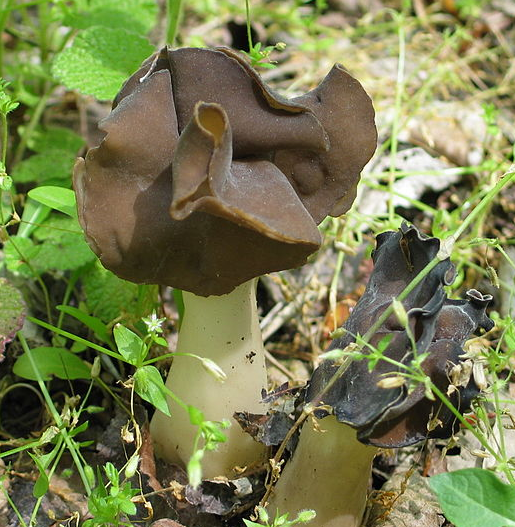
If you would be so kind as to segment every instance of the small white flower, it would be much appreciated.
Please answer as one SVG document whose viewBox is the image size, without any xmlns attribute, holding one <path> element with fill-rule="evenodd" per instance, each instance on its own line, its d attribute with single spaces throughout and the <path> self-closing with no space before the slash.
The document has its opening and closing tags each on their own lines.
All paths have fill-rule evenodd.
<svg viewBox="0 0 515 527">
<path fill-rule="evenodd" d="M 158 318 L 156 313 L 154 310 L 149 317 L 143 318 L 143 321 L 146 325 L 149 332 L 156 333 L 162 333 L 162 325 L 166 318 Z"/>
</svg>

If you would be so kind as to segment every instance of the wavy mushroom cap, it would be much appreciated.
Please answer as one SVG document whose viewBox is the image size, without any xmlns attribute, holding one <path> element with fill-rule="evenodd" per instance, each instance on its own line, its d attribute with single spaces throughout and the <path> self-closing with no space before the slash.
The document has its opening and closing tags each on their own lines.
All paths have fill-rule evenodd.
<svg viewBox="0 0 515 527">
<path fill-rule="evenodd" d="M 384 360 L 378 361 L 374 369 L 369 371 L 367 360 L 352 361 L 346 371 L 322 397 L 323 403 L 332 407 L 337 420 L 356 428 L 358 439 L 364 443 L 389 448 L 406 446 L 430 437 L 451 437 L 458 425 L 454 415 L 442 403 L 427 398 L 424 386 L 418 385 L 410 393 L 405 385 L 385 389 L 377 383 L 386 376 L 404 371 Z M 428 353 L 421 365 L 422 369 L 435 385 L 445 393 L 451 383 L 451 370 L 463 362 L 463 346 L 467 338 L 481 328 L 487 331 L 493 327 L 493 322 L 485 315 L 485 310 L 492 297 L 470 289 L 465 300 L 451 300 L 446 297 L 442 287 L 449 284 L 455 273 L 452 264 L 446 259 L 433 268 L 403 302 L 408 318 L 408 326 L 413 336 L 418 354 Z M 348 333 L 332 343 L 329 349 L 344 348 L 355 339 L 356 334 L 364 334 L 392 301 L 434 257 L 439 249 L 439 240 L 422 236 L 416 228 L 403 225 L 398 232 L 389 232 L 379 235 L 374 256 L 375 266 L 365 291 L 345 325 Z M 372 337 L 370 344 L 376 346 L 386 337 L 391 338 L 383 352 L 384 356 L 408 366 L 415 356 L 407 330 L 394 318 L 389 318 Z M 325 361 L 315 370 L 306 393 L 307 401 L 317 401 L 321 392 L 338 369 L 338 365 L 331 361 Z M 472 379 L 466 378 L 452 393 L 450 400 L 461 411 L 467 411 L 472 398 L 480 392 Z M 437 424 L 428 431 L 428 424 L 432 420 Z"/>
<path fill-rule="evenodd" d="M 241 283 L 264 273 L 300 266 L 322 241 L 316 225 L 339 202 L 354 193 L 359 173 L 374 151 L 376 140 L 372 103 L 360 85 L 340 67 L 333 70 L 318 88 L 303 97 L 290 102 L 271 91 L 252 68 L 232 51 L 186 48 L 174 51 L 164 49 L 144 63 L 139 71 L 128 80 L 114 101 L 113 111 L 99 126 L 107 134 L 101 144 L 76 163 L 74 181 L 80 220 L 89 243 L 106 267 L 125 279 L 140 283 L 155 283 L 177 287 L 203 296 L 225 294 Z M 293 168 L 311 158 L 313 182 L 307 194 L 299 186 L 290 165 L 283 160 L 287 152 Z"/>
</svg>

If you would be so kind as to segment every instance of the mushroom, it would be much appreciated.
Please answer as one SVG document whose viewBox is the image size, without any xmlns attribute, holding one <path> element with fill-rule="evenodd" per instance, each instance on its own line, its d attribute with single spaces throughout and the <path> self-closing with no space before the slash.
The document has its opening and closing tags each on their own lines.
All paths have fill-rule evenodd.
<svg viewBox="0 0 515 527">
<path fill-rule="evenodd" d="M 192 353 L 215 361 L 228 376 L 223 386 L 210 376 L 200 362 L 181 356 L 175 358 L 166 385 L 185 402 L 199 408 L 209 420 L 231 419 L 236 410 L 262 413 L 261 392 L 267 385 L 263 345 L 259 327 L 255 296 L 256 278 L 265 273 L 301 266 L 322 242 L 317 225 L 327 214 L 344 212 L 351 204 L 361 169 L 373 153 L 377 142 L 372 103 L 361 86 L 338 64 L 317 88 L 298 99 L 286 100 L 270 90 L 251 67 L 235 53 L 223 48 L 216 50 L 188 48 L 172 50 L 166 48 L 148 59 L 123 87 L 114 102 L 111 114 L 99 124 L 106 135 L 101 144 L 76 163 L 74 178 L 80 220 L 89 243 L 105 267 L 125 279 L 140 283 L 150 283 L 182 288 L 185 308 L 176 351 Z M 169 401 L 172 419 L 157 411 L 150 425 L 157 453 L 167 460 L 185 463 L 191 454 L 196 429 L 175 402 Z M 262 448 L 234 425 L 228 432 L 228 440 L 217 453 L 207 452 L 203 462 L 205 476 L 228 475 L 235 465 L 245 466 L 259 459 Z"/>
<path fill-rule="evenodd" d="M 400 367 L 380 359 L 371 372 L 365 359 L 352 361 L 344 373 L 332 385 L 328 384 L 340 366 L 332 360 L 325 360 L 315 371 L 306 390 L 305 402 L 320 408 L 314 412 L 320 420 L 316 428 L 307 421 L 302 427 L 297 448 L 281 474 L 268 507 L 271 512 L 292 513 L 305 508 L 316 509 L 317 517 L 311 524 L 315 527 L 359 527 L 365 507 L 373 459 L 379 447 L 396 448 L 413 444 L 426 438 L 448 438 L 457 430 L 459 424 L 451 411 L 438 400 L 428 398 L 423 383 L 410 388 L 404 382 L 398 382 Z M 373 335 L 370 342 L 375 347 L 388 335 L 390 339 L 383 356 L 408 366 L 417 355 L 424 354 L 421 368 L 441 392 L 446 393 L 451 383 L 451 369 L 462 364 L 463 344 L 470 334 L 481 328 L 488 331 L 494 325 L 484 312 L 492 297 L 474 290 L 468 291 L 466 300 L 451 300 L 446 297 L 442 286 L 451 284 L 455 272 L 448 258 L 433 268 L 403 302 L 407 315 L 406 325 L 401 324 L 393 314 Z M 353 342 L 358 334 L 364 335 L 392 301 L 438 253 L 439 240 L 421 235 L 415 227 L 404 224 L 398 232 L 389 231 L 379 235 L 373 257 L 375 266 L 363 295 L 344 326 L 346 333 L 331 344 L 329 349 L 343 349 Z M 458 386 L 453 387 L 450 400 L 460 412 L 467 410 L 473 397 L 479 392 L 473 380 L 468 378 Z M 406 326 L 410 330 L 416 345 L 414 351 Z M 393 377 L 392 384 L 378 382 Z"/>
</svg>

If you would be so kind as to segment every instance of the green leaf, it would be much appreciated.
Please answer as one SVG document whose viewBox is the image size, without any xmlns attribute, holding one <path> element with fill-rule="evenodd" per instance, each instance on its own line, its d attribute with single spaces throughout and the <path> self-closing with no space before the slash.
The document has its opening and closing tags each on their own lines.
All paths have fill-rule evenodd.
<svg viewBox="0 0 515 527">
<path fill-rule="evenodd" d="M 6 344 L 12 341 L 16 333 L 23 325 L 26 313 L 24 300 L 20 292 L 4 278 L 0 278 L 0 356 L 4 352 Z"/>
<path fill-rule="evenodd" d="M 214 450 L 217 448 L 218 444 L 227 441 L 227 437 L 222 431 L 223 428 L 227 428 L 231 424 L 226 420 L 221 421 L 205 421 L 201 424 L 201 428 L 202 436 L 204 439 L 204 446 L 206 450 Z"/>
<path fill-rule="evenodd" d="M 0 113 L 6 115 L 18 107 L 19 103 L 15 100 L 14 96 L 10 95 L 7 91 L 7 89 L 10 83 L 0 78 Z"/>
<path fill-rule="evenodd" d="M 63 271 L 76 269 L 94 260 L 96 257 L 85 241 L 80 227 L 77 221 L 74 219 L 53 214 L 34 232 L 34 238 L 40 242 L 37 258 L 36 266 L 39 271 L 44 272 L 51 270 L 59 270 Z"/>
<path fill-rule="evenodd" d="M 35 276 L 28 264 L 29 263 L 34 267 L 35 260 L 40 251 L 40 247 L 35 245 L 32 239 L 16 236 L 12 236 L 4 244 L 4 259 L 7 269 L 14 274 L 27 278 Z"/>
<path fill-rule="evenodd" d="M 188 409 L 189 419 L 191 424 L 196 426 L 201 425 L 204 421 L 204 416 L 200 409 L 197 408 L 191 405 L 188 405 Z"/>
<path fill-rule="evenodd" d="M 34 131 L 30 137 L 28 144 L 29 148 L 34 151 L 40 153 L 45 154 L 53 150 L 57 150 L 69 152 L 75 156 L 80 149 L 84 146 L 85 140 L 70 129 L 62 127 L 50 127 L 45 129 L 41 128 Z"/>
<path fill-rule="evenodd" d="M 76 90 L 82 93 L 92 95 L 101 100 L 108 100 L 113 99 L 125 80 L 138 69 L 140 63 L 154 51 L 153 46 L 144 38 L 123 29 L 114 29 L 98 26 L 94 26 L 87 29 L 78 35 L 71 46 L 57 55 L 52 68 L 53 73 L 67 88 Z"/>
<path fill-rule="evenodd" d="M 64 25 L 80 29 L 86 29 L 92 26 L 103 26 L 109 28 L 121 28 L 142 35 L 147 33 L 151 30 L 155 23 L 157 12 L 157 3 L 151 0 L 91 0 L 88 4 L 83 6 L 77 12 L 67 14 L 64 19 Z"/>
<path fill-rule="evenodd" d="M 85 422 L 78 426 L 74 428 L 69 430 L 69 437 L 74 437 L 79 434 L 85 431 L 89 428 L 89 421 L 85 421 Z"/>
<path fill-rule="evenodd" d="M 153 366 L 149 365 L 137 369 L 134 375 L 135 384 L 134 388 L 137 394 L 143 399 L 150 403 L 167 416 L 171 416 L 166 399 L 164 382 L 158 370 Z"/>
<path fill-rule="evenodd" d="M 94 332 L 98 339 L 105 343 L 109 343 L 110 341 L 109 333 L 107 327 L 101 320 L 96 317 L 91 316 L 85 313 L 79 309 L 71 306 L 59 305 L 57 307 L 58 310 L 67 314 L 77 319 Z"/>
<path fill-rule="evenodd" d="M 39 347 L 31 350 L 32 357 L 43 380 L 50 380 L 52 375 L 62 379 L 90 379 L 90 370 L 84 362 L 78 357 L 64 348 L 46 347 Z M 38 377 L 27 354 L 23 354 L 18 358 L 13 366 L 13 370 L 15 374 L 26 379 L 37 381 Z"/>
<path fill-rule="evenodd" d="M 313 520 L 316 516 L 316 512 L 314 510 L 308 509 L 310 510 L 304 510 L 299 512 L 296 519 L 295 518 L 295 522 L 302 523 L 308 523 Z"/>
<path fill-rule="evenodd" d="M 33 231 L 37 228 L 38 224 L 42 223 L 48 216 L 51 210 L 50 208 L 29 198 L 25 202 L 20 225 L 17 232 L 17 236 L 26 238 L 30 236 Z"/>
<path fill-rule="evenodd" d="M 123 487 L 122 491 L 122 495 L 120 497 L 119 507 L 120 511 L 128 515 L 135 515 L 137 511 L 136 504 L 131 501 L 131 497 L 138 493 L 138 489 L 132 489 L 130 482 L 126 482 Z"/>
<path fill-rule="evenodd" d="M 77 216 L 76 201 L 73 190 L 65 188 L 53 186 L 43 186 L 32 189 L 28 193 L 29 197 L 42 204 L 64 213 L 71 217 L 76 218 Z"/>
<path fill-rule="evenodd" d="M 104 470 L 106 475 L 111 483 L 114 487 L 118 487 L 119 485 L 119 474 L 115 467 L 111 462 L 107 462 L 104 467 Z"/>
<path fill-rule="evenodd" d="M 137 367 L 142 363 L 145 357 L 145 346 L 143 340 L 133 332 L 121 324 L 117 324 L 114 328 L 113 333 L 118 350 L 127 362 Z"/>
<path fill-rule="evenodd" d="M 39 498 L 43 496 L 47 491 L 49 487 L 49 480 L 45 470 L 45 468 L 37 456 L 34 455 L 29 452 L 29 455 L 37 466 L 39 473 L 39 475 L 34 485 L 33 490 L 33 495 L 35 498 Z"/>
<path fill-rule="evenodd" d="M 484 469 L 473 468 L 444 473 L 431 477 L 429 482 L 430 486 L 437 496 L 446 518 L 458 527 L 510 527 L 515 526 L 515 488 L 502 482 L 491 472 Z"/>
<path fill-rule="evenodd" d="M 89 465 L 85 465 L 84 468 L 84 472 L 88 481 L 89 484 L 92 489 L 95 485 L 96 481 L 95 474 L 93 468 Z"/>
<path fill-rule="evenodd" d="M 157 286 L 139 285 L 123 280 L 104 268 L 97 260 L 81 277 L 87 305 L 91 313 L 107 323 L 122 316 L 124 322 L 133 323 L 152 312 L 157 302 L 158 290 Z"/>
<path fill-rule="evenodd" d="M 71 179 L 72 171 L 76 156 L 75 153 L 63 150 L 52 150 L 47 152 L 35 154 L 17 164 L 12 171 L 11 176 L 16 184 L 33 182 L 57 185 L 67 187 L 71 187 Z"/>
</svg>

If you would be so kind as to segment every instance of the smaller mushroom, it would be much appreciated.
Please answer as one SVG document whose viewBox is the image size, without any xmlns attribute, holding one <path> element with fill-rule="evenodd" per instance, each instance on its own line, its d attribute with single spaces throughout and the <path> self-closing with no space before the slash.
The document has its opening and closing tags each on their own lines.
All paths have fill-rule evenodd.
<svg viewBox="0 0 515 527">
<path fill-rule="evenodd" d="M 373 459 L 379 447 L 396 448 L 413 444 L 426 438 L 449 438 L 457 429 L 459 424 L 454 415 L 441 401 L 428 398 L 425 386 L 418 385 L 411 389 L 401 380 L 387 387 L 380 381 L 403 371 L 400 367 L 381 359 L 371 372 L 365 359 L 353 361 L 335 383 L 326 388 L 339 367 L 333 360 L 326 360 L 315 371 L 305 393 L 305 403 L 323 407 L 314 413 L 320 420 L 315 428 L 309 421 L 303 425 L 297 448 L 284 469 L 274 489 L 268 508 L 273 513 L 295 512 L 303 508 L 315 509 L 318 515 L 311 525 L 315 527 L 356 527 L 360 525 L 365 507 Z M 449 300 L 442 289 L 451 282 L 454 274 L 452 264 L 447 259 L 437 264 L 403 302 L 407 315 L 407 326 L 413 338 L 395 316 L 388 318 L 372 337 L 369 344 L 376 347 L 388 334 L 390 339 L 383 356 L 408 366 L 417 354 L 427 353 L 421 365 L 422 370 L 444 394 L 451 383 L 451 369 L 461 363 L 464 343 L 469 336 L 481 328 L 487 331 L 494 325 L 484 312 L 492 297 L 474 290 L 468 291 L 466 300 Z M 367 331 L 393 300 L 436 255 L 439 248 L 439 240 L 421 235 L 415 228 L 404 224 L 398 232 L 387 232 L 378 236 L 376 249 L 373 255 L 375 266 L 366 289 L 345 325 L 346 334 L 332 343 L 328 349 L 342 349 Z M 471 378 L 454 389 L 449 399 L 461 413 L 467 410 L 473 397 L 480 392 Z"/>
</svg>

